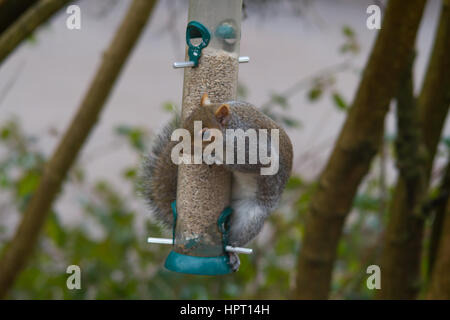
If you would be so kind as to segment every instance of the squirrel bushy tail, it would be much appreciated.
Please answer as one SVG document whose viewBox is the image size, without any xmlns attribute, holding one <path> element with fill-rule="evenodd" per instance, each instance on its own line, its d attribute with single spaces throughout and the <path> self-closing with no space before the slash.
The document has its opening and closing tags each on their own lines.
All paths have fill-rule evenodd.
<svg viewBox="0 0 450 320">
<path fill-rule="evenodd" d="M 173 216 L 171 203 L 176 200 L 177 184 L 177 166 L 172 162 L 170 157 L 172 148 L 175 144 L 170 139 L 173 131 L 180 127 L 180 119 L 177 115 L 173 120 L 168 123 L 156 137 L 153 147 L 149 155 L 145 157 L 143 163 L 140 174 L 140 192 L 142 196 L 146 201 L 148 205 L 155 215 L 156 219 L 168 228 L 172 228 L 173 224 Z"/>
</svg>

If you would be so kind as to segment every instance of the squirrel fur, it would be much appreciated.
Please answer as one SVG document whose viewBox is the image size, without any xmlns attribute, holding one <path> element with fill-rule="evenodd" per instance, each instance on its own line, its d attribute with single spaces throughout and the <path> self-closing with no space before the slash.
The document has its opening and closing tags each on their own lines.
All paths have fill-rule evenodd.
<svg viewBox="0 0 450 320">
<path fill-rule="evenodd" d="M 179 117 L 167 124 L 158 136 L 152 150 L 144 161 L 142 171 L 143 195 L 158 220 L 168 227 L 173 227 L 173 216 L 170 202 L 176 201 L 177 178 L 177 165 L 171 161 L 171 150 L 179 142 L 171 140 L 172 131 L 182 127 L 186 129 L 194 136 L 194 121 L 202 121 L 202 132 L 210 128 L 218 129 L 222 132 L 224 148 L 226 144 L 226 129 L 241 129 L 245 131 L 249 129 L 269 129 L 279 129 L 279 151 L 278 156 L 279 164 L 278 171 L 272 175 L 260 175 L 260 169 L 269 165 L 263 165 L 259 161 L 255 164 L 228 164 L 224 162 L 218 165 L 224 165 L 232 174 L 232 195 L 231 206 L 233 210 L 230 220 L 229 244 L 233 246 L 243 246 L 255 237 L 261 230 L 266 219 L 278 204 L 282 193 L 291 172 L 293 152 L 291 142 L 286 132 L 271 119 L 252 105 L 243 101 L 230 101 L 223 103 L 211 103 L 205 93 L 198 107 L 185 119 L 183 127 Z M 268 133 L 268 151 L 276 152 L 271 146 L 270 135 Z M 246 138 L 245 153 L 248 160 L 248 142 Z M 224 150 L 224 158 L 227 156 Z"/>
</svg>

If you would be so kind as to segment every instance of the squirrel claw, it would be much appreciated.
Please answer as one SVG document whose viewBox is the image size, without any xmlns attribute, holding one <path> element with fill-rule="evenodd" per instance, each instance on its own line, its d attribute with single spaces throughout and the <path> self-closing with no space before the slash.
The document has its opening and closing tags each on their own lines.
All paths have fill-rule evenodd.
<svg viewBox="0 0 450 320">
<path fill-rule="evenodd" d="M 229 265 L 231 269 L 233 272 L 237 272 L 240 266 L 240 260 L 237 254 L 232 252 L 230 252 L 228 253 L 229 261 Z"/>
</svg>

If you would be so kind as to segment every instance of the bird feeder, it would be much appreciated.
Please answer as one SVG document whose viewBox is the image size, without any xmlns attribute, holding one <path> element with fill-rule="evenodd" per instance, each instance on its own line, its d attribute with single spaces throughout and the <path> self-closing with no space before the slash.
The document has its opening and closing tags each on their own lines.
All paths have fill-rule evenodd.
<svg viewBox="0 0 450 320">
<path fill-rule="evenodd" d="M 168 270 L 184 273 L 210 275 L 226 274 L 231 272 L 228 252 L 251 253 L 251 249 L 231 247 L 228 243 L 228 221 L 233 211 L 230 207 L 231 193 L 231 174 L 221 165 L 194 164 L 193 157 L 191 163 L 178 165 L 177 200 L 172 205 L 174 217 L 173 239 L 161 239 L 149 238 L 147 242 L 172 244 L 173 248 L 166 260 L 165 266 Z M 186 119 L 195 108 L 199 108 L 203 93 L 207 93 L 212 103 L 220 103 L 236 99 L 239 62 L 249 62 L 248 57 L 239 57 L 239 51 L 241 31 L 242 0 L 189 0 L 188 23 L 186 29 L 186 61 L 173 63 L 174 68 L 184 68 L 184 80 L 182 110 L 182 121 Z"/>
</svg>

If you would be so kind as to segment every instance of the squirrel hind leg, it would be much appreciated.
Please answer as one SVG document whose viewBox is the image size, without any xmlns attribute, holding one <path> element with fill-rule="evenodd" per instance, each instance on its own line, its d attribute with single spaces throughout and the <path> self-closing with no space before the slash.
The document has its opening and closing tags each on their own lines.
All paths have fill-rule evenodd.
<svg viewBox="0 0 450 320">
<path fill-rule="evenodd" d="M 259 234 L 263 226 L 268 213 L 266 209 L 258 204 L 254 199 L 240 199 L 232 202 L 233 213 L 232 213 L 230 221 L 230 230 L 229 241 L 232 246 L 244 246 Z"/>
</svg>

